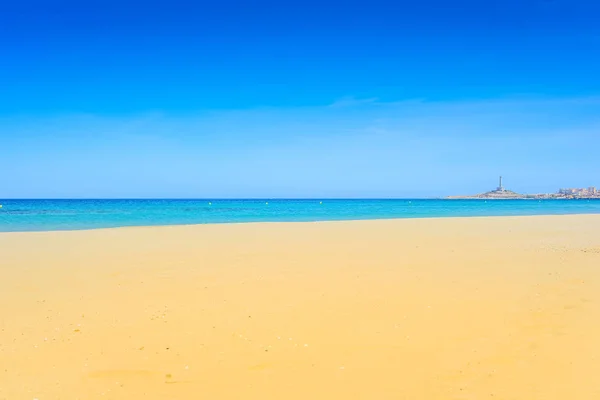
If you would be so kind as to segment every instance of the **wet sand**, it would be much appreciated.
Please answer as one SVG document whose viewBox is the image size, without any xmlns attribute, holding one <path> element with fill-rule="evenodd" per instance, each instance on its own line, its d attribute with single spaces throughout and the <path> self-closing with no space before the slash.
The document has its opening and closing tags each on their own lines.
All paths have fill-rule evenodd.
<svg viewBox="0 0 600 400">
<path fill-rule="evenodd" d="M 600 216 L 569 216 L 466 218 L 311 223 L 287 223 L 128 228 L 87 231 L 0 234 L 0 399 L 7 399 L 519 399 L 600 399 Z"/>
</svg>

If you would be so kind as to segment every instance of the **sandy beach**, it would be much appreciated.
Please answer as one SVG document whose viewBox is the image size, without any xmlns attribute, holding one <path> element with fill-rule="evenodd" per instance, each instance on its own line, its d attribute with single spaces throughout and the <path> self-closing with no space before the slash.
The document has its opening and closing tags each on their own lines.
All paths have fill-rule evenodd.
<svg viewBox="0 0 600 400">
<path fill-rule="evenodd" d="M 304 223 L 274 223 L 128 228 L 85 231 L 0 234 L 0 399 L 466 399 L 600 399 L 600 215 L 463 218 Z"/>
</svg>

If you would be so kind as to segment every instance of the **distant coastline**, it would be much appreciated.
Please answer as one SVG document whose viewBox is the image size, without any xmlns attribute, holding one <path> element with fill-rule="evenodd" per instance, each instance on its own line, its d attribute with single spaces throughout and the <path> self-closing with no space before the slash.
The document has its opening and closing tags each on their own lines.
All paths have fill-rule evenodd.
<svg viewBox="0 0 600 400">
<path fill-rule="evenodd" d="M 500 176 L 499 182 L 499 186 L 494 190 L 479 194 L 473 195 L 458 195 L 445 197 L 448 199 L 484 199 L 503 200 L 526 199 L 600 199 L 600 192 L 595 187 L 581 188 L 561 189 L 556 193 L 528 194 L 520 194 L 510 190 L 505 189 L 502 183 L 502 176 Z"/>
<path fill-rule="evenodd" d="M 480 199 L 491 200 L 496 200 L 541 199 L 569 200 L 586 199 L 600 199 L 600 193 L 592 194 L 578 195 L 558 193 L 527 194 L 521 194 L 507 190 L 503 192 L 493 191 L 475 195 L 458 195 L 445 197 L 445 199 L 465 200 L 470 199 L 476 200 Z"/>
<path fill-rule="evenodd" d="M 463 195 L 449 196 L 444 199 L 468 200 L 469 199 L 477 200 L 478 199 L 495 200 L 542 199 L 568 200 L 587 199 L 600 199 L 600 193 L 578 194 L 553 193 L 531 194 L 521 194 L 507 190 L 503 191 L 492 191 L 475 195 Z"/>
<path fill-rule="evenodd" d="M 488 195 L 488 193 L 485 193 L 477 195 L 463 196 L 458 195 L 445 197 L 444 199 L 449 200 L 483 200 L 481 199 L 490 200 L 533 200 L 538 199 L 567 200 L 578 200 L 593 199 L 600 200 L 600 195 L 590 196 L 567 196 L 556 194 L 517 194 L 513 196 L 498 196 Z"/>
<path fill-rule="evenodd" d="M 522 194 L 513 192 L 508 190 L 504 192 L 498 192 L 494 191 L 468 196 L 449 196 L 444 199 L 451 200 L 545 200 L 543 199 L 552 200 L 589 200 L 593 199 L 600 200 L 600 194 L 582 195 L 571 195 L 559 193 Z"/>
</svg>

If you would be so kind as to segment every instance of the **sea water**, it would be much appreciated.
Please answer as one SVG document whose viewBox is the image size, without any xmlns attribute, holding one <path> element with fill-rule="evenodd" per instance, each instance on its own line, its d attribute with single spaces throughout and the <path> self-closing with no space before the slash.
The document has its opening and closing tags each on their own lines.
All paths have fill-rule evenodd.
<svg viewBox="0 0 600 400">
<path fill-rule="evenodd" d="M 600 200 L 449 200 L 427 199 L 364 199 L 358 200 L 326 199 L 271 199 L 227 200 L 222 199 L 90 200 L 14 200 L 0 200 L 0 231 L 40 231 L 106 228 L 130 226 L 145 226 L 191 224 L 298 221 L 321 221 L 408 218 L 501 216 L 576 214 L 591 214 L 600 213 Z"/>
</svg>

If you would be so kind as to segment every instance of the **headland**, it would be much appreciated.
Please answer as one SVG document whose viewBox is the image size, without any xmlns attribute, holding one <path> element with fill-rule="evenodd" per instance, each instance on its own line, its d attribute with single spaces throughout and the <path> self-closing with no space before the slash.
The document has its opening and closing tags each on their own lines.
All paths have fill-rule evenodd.
<svg viewBox="0 0 600 400">
<path fill-rule="evenodd" d="M 600 199 L 600 191 L 595 188 L 597 187 L 560 189 L 555 193 L 522 194 L 506 189 L 502 183 L 502 176 L 500 176 L 499 182 L 499 186 L 495 189 L 487 192 L 474 195 L 462 195 L 448 196 L 447 199 L 529 199 Z"/>
</svg>

